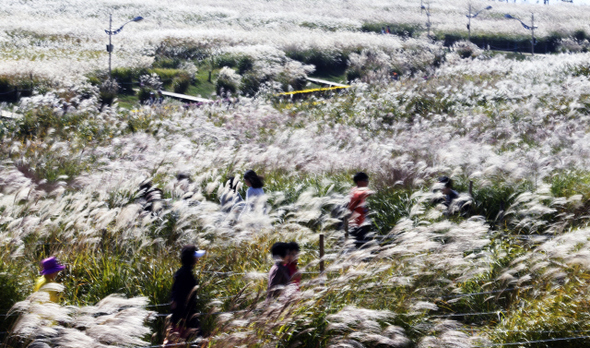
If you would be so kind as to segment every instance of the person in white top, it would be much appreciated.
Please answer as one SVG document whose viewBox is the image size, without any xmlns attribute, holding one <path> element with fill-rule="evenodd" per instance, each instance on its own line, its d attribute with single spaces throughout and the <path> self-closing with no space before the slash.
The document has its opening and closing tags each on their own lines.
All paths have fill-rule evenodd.
<svg viewBox="0 0 590 348">
<path fill-rule="evenodd" d="M 244 175 L 244 181 L 248 189 L 246 193 L 246 203 L 250 210 L 254 209 L 256 202 L 258 198 L 264 195 L 263 184 L 263 180 L 252 170 L 247 170 Z"/>
</svg>

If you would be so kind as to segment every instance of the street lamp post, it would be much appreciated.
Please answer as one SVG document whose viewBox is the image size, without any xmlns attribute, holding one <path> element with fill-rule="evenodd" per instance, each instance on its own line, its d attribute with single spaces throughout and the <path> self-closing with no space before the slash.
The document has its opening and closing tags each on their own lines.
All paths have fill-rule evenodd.
<svg viewBox="0 0 590 348">
<path fill-rule="evenodd" d="M 428 6 L 426 9 L 424 5 L 421 5 L 421 10 L 426 10 L 427 20 L 426 27 L 427 25 L 428 35 L 429 39 L 430 37 L 431 22 L 430 19 L 430 1 L 428 1 Z"/>
<path fill-rule="evenodd" d="M 470 3 L 469 5 L 469 12 L 467 16 L 469 21 L 468 22 L 467 29 L 468 27 L 468 40 L 471 41 L 471 19 L 474 18 L 480 13 L 485 10 L 489 10 L 492 9 L 492 6 L 488 6 L 481 10 L 473 14 L 472 13 L 472 7 Z"/>
<path fill-rule="evenodd" d="M 533 57 L 534 55 L 535 38 L 534 29 L 538 28 L 534 25 L 534 13 L 531 13 L 531 26 L 526 25 L 523 21 L 519 19 L 514 17 L 509 14 L 505 14 L 505 18 L 509 19 L 513 19 L 517 20 L 521 23 L 524 28 L 531 31 L 531 53 Z"/>
<path fill-rule="evenodd" d="M 109 80 L 113 77 L 111 76 L 112 72 L 111 65 L 112 58 L 112 54 L 114 47 L 112 44 L 112 39 L 111 41 L 112 36 L 117 34 L 122 30 L 125 25 L 131 22 L 138 22 L 144 19 L 142 18 L 144 17 L 138 16 L 128 21 L 122 25 L 117 29 L 113 31 L 112 28 L 112 14 L 110 14 L 109 17 L 109 29 L 105 31 L 108 36 L 109 34 L 109 43 L 107 46 L 107 51 L 109 54 Z"/>
</svg>

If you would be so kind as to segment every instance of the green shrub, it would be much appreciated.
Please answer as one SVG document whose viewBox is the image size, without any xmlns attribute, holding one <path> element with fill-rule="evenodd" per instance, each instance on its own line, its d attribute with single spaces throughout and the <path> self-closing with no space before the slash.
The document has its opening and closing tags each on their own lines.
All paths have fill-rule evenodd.
<svg viewBox="0 0 590 348">
<path fill-rule="evenodd" d="M 211 55 L 211 48 L 210 44 L 204 41 L 194 41 L 189 39 L 171 38 L 165 38 L 156 48 L 155 53 L 156 59 L 170 58 L 182 60 L 201 60 L 205 59 Z"/>
<path fill-rule="evenodd" d="M 53 106 L 49 105 L 42 105 L 24 112 L 22 117 L 18 118 L 16 122 L 17 128 L 17 136 L 22 139 L 33 138 L 43 138 L 49 135 L 47 131 L 52 130 L 52 136 L 60 136 L 69 139 L 77 134 L 70 131 L 70 127 L 77 127 L 89 119 L 89 114 L 82 112 L 67 113 L 63 114 L 54 110 Z"/>
<path fill-rule="evenodd" d="M 111 105 L 116 97 L 118 93 L 119 89 L 119 86 L 117 82 L 113 80 L 106 80 L 101 84 L 99 93 L 100 99 L 103 104 Z"/>
<path fill-rule="evenodd" d="M 366 201 L 375 227 L 379 234 L 388 234 L 402 217 L 409 217 L 413 203 L 410 197 L 412 192 L 405 190 L 395 190 L 390 189 L 386 190 L 379 190 Z"/>
<path fill-rule="evenodd" d="M 0 314 L 4 314 L 18 301 L 25 299 L 28 294 L 33 290 L 33 275 L 30 269 L 28 269 L 12 262 L 0 262 L 0 292 L 3 296 L 0 296 Z M 0 331 L 3 332 L 10 330 L 15 318 L 13 317 L 0 317 Z M 29 279 L 26 277 L 15 277 L 14 274 L 24 275 L 28 275 Z"/>
<path fill-rule="evenodd" d="M 477 46 L 472 43 L 468 41 L 457 41 L 452 47 L 458 55 L 462 58 L 470 58 L 478 56 L 481 52 L 481 51 Z"/>
<path fill-rule="evenodd" d="M 95 86 L 100 86 L 103 82 L 104 78 L 99 77 L 100 72 L 95 72 L 90 74 L 89 74 L 86 76 L 88 80 L 89 83 Z M 102 75 L 104 75 L 103 73 Z"/>
<path fill-rule="evenodd" d="M 114 68 L 111 74 L 112 78 L 118 82 L 119 86 L 119 93 L 130 95 L 135 95 L 134 87 L 136 87 L 140 76 L 146 73 L 146 69 L 128 68 Z"/>
<path fill-rule="evenodd" d="M 152 66 L 153 68 L 170 69 L 178 69 L 181 64 L 182 64 L 183 60 L 176 57 L 172 58 L 170 58 L 162 56 L 156 56 L 154 60 L 154 62 Z"/>
<path fill-rule="evenodd" d="M 147 71 L 151 74 L 155 74 L 154 73 L 159 76 L 164 86 L 169 86 L 173 84 L 173 80 L 181 73 L 181 70 L 177 69 L 167 69 L 157 68 L 155 69 L 151 69 Z"/>
<path fill-rule="evenodd" d="M 237 92 L 240 82 L 241 77 L 232 69 L 224 66 L 220 72 L 218 78 L 216 82 L 216 91 L 218 95 L 222 95 L 222 94 L 230 92 L 234 94 Z"/>
<path fill-rule="evenodd" d="M 294 90 L 300 90 L 304 88 L 307 83 L 306 76 L 290 76 L 287 72 L 283 71 L 273 78 L 276 82 L 280 83 L 284 91 L 289 91 L 290 87 Z"/>
<path fill-rule="evenodd" d="M 345 71 L 348 66 L 348 53 L 336 51 L 332 52 L 328 52 L 320 48 L 314 48 L 305 50 L 301 50 L 291 47 L 286 49 L 285 50 L 285 54 L 290 58 L 306 64 L 311 64 L 315 66 L 317 72 L 319 73 L 340 75 Z"/>
<path fill-rule="evenodd" d="M 362 69 L 359 67 L 353 67 L 346 70 L 346 77 L 347 81 L 353 81 L 362 77 L 363 75 Z"/>
<path fill-rule="evenodd" d="M 257 78 L 255 74 L 251 73 L 246 73 L 248 74 L 243 75 L 241 82 L 240 89 L 244 95 L 250 96 L 254 96 L 259 90 L 261 85 L 261 81 Z"/>
<path fill-rule="evenodd" d="M 142 103 L 149 99 L 150 97 L 150 93 L 154 91 L 151 88 L 141 87 L 138 93 L 138 98 Z"/>
<path fill-rule="evenodd" d="M 230 92 L 234 95 L 238 89 L 238 86 L 234 83 L 228 80 L 222 79 L 218 79 L 216 83 L 216 93 L 219 95 Z"/>
<path fill-rule="evenodd" d="M 214 63 L 215 67 L 219 68 L 228 67 L 233 68 L 238 66 L 240 58 L 239 56 L 229 54 L 225 54 L 219 55 L 215 57 L 215 61 Z"/>
<path fill-rule="evenodd" d="M 589 38 L 589 37 L 585 31 L 586 30 L 580 29 L 579 29 L 575 31 L 574 32 L 572 36 L 572 37 L 579 42 L 581 42 Z"/>
<path fill-rule="evenodd" d="M 238 64 L 238 72 L 239 74 L 243 74 L 253 69 L 254 64 L 254 60 L 253 58 L 248 56 L 243 56 L 245 57 L 240 58 Z"/>
<path fill-rule="evenodd" d="M 391 34 L 403 37 L 415 37 L 419 35 L 423 30 L 419 25 L 406 23 L 385 23 L 364 23 L 361 27 L 361 31 L 366 32 L 370 32 L 381 33 L 382 28 L 387 28 L 388 26 Z"/>
<path fill-rule="evenodd" d="M 488 45 L 492 49 L 499 50 L 522 51 L 530 52 L 531 48 L 530 40 L 531 36 L 522 34 L 516 35 L 481 33 L 476 33 L 471 35 L 471 42 L 481 48 L 487 48 Z M 535 52 L 545 52 L 549 53 L 556 52 L 561 41 L 566 35 L 562 33 L 553 32 L 546 36 L 536 38 Z M 438 41 L 443 41 L 444 46 L 449 47 L 453 46 L 456 42 L 468 39 L 466 30 L 465 32 L 437 32 L 435 36 Z"/>
<path fill-rule="evenodd" d="M 579 171 L 567 171 L 569 172 L 560 173 L 551 177 L 551 192 L 554 197 L 570 197 L 576 194 L 581 194 L 584 198 L 586 200 L 590 199 L 590 173 Z"/>
<path fill-rule="evenodd" d="M 173 89 L 175 93 L 185 93 L 190 85 L 192 80 L 188 73 L 180 73 L 178 76 L 173 79 L 172 84 Z"/>
<path fill-rule="evenodd" d="M 514 201 L 518 194 L 525 192 L 531 188 L 526 182 L 519 185 L 513 185 L 511 186 L 504 183 L 496 183 L 492 186 L 478 187 L 477 183 L 474 183 L 473 194 L 474 203 L 471 208 L 471 214 L 483 216 L 490 222 L 502 222 L 496 220 L 500 216 L 500 212 L 507 210 Z M 467 187 L 461 187 L 457 185 L 457 189 L 464 192 L 467 190 Z"/>
<path fill-rule="evenodd" d="M 22 97 L 27 97 L 32 95 L 34 90 L 42 87 L 47 84 L 47 82 L 31 75 L 22 75 L 18 74 L 16 75 L 0 75 L 0 102 L 17 102 Z"/>
<path fill-rule="evenodd" d="M 8 76 L 0 76 L 0 101 L 9 102 L 16 102 L 18 99 L 18 93 L 15 88 L 14 83 Z"/>
</svg>

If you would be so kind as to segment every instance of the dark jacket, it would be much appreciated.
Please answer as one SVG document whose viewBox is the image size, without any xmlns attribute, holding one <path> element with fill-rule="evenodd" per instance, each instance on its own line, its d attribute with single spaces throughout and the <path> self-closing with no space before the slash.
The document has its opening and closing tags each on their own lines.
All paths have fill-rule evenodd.
<svg viewBox="0 0 590 348">
<path fill-rule="evenodd" d="M 445 195 L 444 194 L 445 202 L 444 204 L 448 207 L 452 204 L 453 200 L 454 200 L 459 197 L 459 195 L 457 191 L 451 190 L 449 194 Z"/>
<path fill-rule="evenodd" d="M 281 263 L 281 261 L 277 261 L 273 266 L 269 272 L 267 298 L 277 297 L 281 294 L 282 287 L 288 285 L 290 282 L 291 277 L 290 277 L 288 268 Z"/>
<path fill-rule="evenodd" d="M 171 299 L 176 305 L 172 312 L 172 323 L 177 324 L 180 319 L 185 319 L 195 313 L 194 307 L 195 303 L 195 298 L 189 299 L 189 296 L 194 287 L 198 284 L 196 279 L 193 274 L 191 267 L 183 266 L 174 274 L 174 281 L 171 294 Z"/>
</svg>

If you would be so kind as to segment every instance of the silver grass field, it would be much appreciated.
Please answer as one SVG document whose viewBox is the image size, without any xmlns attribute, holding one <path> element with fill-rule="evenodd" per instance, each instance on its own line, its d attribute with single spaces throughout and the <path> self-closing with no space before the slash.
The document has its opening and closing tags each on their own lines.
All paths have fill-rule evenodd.
<svg viewBox="0 0 590 348">
<path fill-rule="evenodd" d="M 200 284 L 197 303 L 204 335 L 190 343 L 200 347 L 495 347 L 504 346 L 582 347 L 589 343 L 590 226 L 590 53 L 584 53 L 590 43 L 569 35 L 586 25 L 590 13 L 585 6 L 492 3 L 494 10 L 473 24 L 477 31 L 508 35 L 523 28 L 497 17 L 507 11 L 525 18 L 533 10 L 538 16 L 540 37 L 559 31 L 564 34 L 559 53 L 530 56 L 491 53 L 463 40 L 448 48 L 422 33 L 411 38 L 361 31 L 366 22 L 422 25 L 425 19 L 417 3 L 404 0 L 393 3 L 361 1 L 204 2 L 178 1 L 173 7 L 154 1 L 97 2 L 36 0 L 5 3 L 0 10 L 0 77 L 44 81 L 28 96 L 0 106 L 0 110 L 20 115 L 17 119 L 0 118 L 0 339 L 4 347 L 148 347 L 162 344 L 173 273 L 180 267 L 179 252 L 183 245 L 194 244 L 208 251 L 194 269 Z M 192 75 L 223 59 L 249 57 L 253 66 L 240 74 L 238 66 L 219 66 L 217 78 L 236 84 L 235 101 L 190 106 L 171 100 L 155 105 L 104 104 L 102 90 L 91 78 L 107 68 L 105 24 L 111 11 L 122 21 L 141 14 L 145 21 L 127 26 L 117 37 L 114 68 L 149 69 L 163 50 L 170 60 L 185 57 L 177 69 Z M 301 54 L 322 54 L 320 61 L 341 64 L 359 76 L 345 92 L 330 92 L 298 100 L 277 97 L 275 93 L 294 89 L 293 83 L 321 71 L 318 66 L 297 58 Z M 356 171 L 367 172 L 374 195 L 368 201 L 372 226 L 371 241 L 358 250 L 338 227 Z M 297 241 L 301 247 L 299 266 L 304 275 L 299 288 L 289 284 L 277 301 L 266 301 L 267 274 L 273 263 L 269 249 L 275 241 Z M 247 213 L 225 212 L 219 202 L 232 175 L 239 179 L 248 168 L 264 175 L 266 199 Z M 62 300 L 51 304 L 44 292 L 32 292 L 40 260 L 54 255 L 67 266 L 54 285 Z M 436 30 L 463 31 L 467 1 L 431 2 Z M 437 177 L 451 176 L 460 195 L 449 211 L 441 204 Z M 138 188 L 148 180 L 163 192 L 149 212 Z M 244 86 L 247 77 L 263 81 L 256 93 L 246 94 Z M 150 84 L 162 83 L 158 75 L 141 75 Z M 325 236 L 325 254 L 320 260 L 319 235 Z M 190 57 L 193 44 L 205 58 Z M 473 6 L 484 7 L 489 1 L 472 1 Z M 390 71 L 400 72 L 399 80 L 390 79 Z"/>
</svg>

